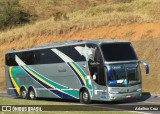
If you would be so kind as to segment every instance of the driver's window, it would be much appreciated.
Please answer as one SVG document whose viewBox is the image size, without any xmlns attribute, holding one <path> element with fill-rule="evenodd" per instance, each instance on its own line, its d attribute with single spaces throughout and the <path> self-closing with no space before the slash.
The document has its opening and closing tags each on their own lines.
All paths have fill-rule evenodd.
<svg viewBox="0 0 160 114">
<path fill-rule="evenodd" d="M 94 61 L 100 64 L 102 64 L 103 60 L 102 62 L 102 56 L 99 49 L 97 48 L 95 51 L 95 56 Z"/>
</svg>

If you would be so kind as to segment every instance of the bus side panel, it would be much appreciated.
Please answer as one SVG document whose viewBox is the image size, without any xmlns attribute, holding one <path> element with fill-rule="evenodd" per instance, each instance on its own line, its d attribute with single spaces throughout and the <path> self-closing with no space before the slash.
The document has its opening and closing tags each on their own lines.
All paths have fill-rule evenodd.
<svg viewBox="0 0 160 114">
<path fill-rule="evenodd" d="M 13 82 L 12 81 L 9 71 L 10 66 L 9 68 L 9 66 L 5 66 L 6 82 L 6 86 L 8 95 L 13 95 L 11 96 L 15 97 L 19 96 L 18 92 L 17 92 Z"/>
<path fill-rule="evenodd" d="M 38 97 L 45 97 L 49 98 L 47 97 L 54 98 L 60 98 L 54 94 L 47 89 L 38 81 L 25 71 L 22 67 L 18 66 L 14 66 L 12 67 L 6 67 L 6 82 L 8 94 L 13 96 L 16 97 L 20 95 L 20 88 L 23 86 L 27 88 L 27 89 L 32 86 L 36 91 L 37 98 Z"/>
<path fill-rule="evenodd" d="M 79 89 L 81 86 L 80 82 L 79 81 L 76 76 L 66 63 L 59 63 L 57 64 L 50 64 L 36 65 L 31 67 L 31 70 L 35 73 L 40 77 L 41 77 L 43 81 L 46 81 L 46 83 L 49 87 L 50 85 L 50 91 L 55 88 L 59 89 L 58 90 L 61 94 L 61 98 L 66 99 L 79 99 Z M 42 92 L 44 91 L 41 87 L 39 91 L 41 93 L 43 93 L 43 96 L 47 96 L 48 98 L 48 93 Z"/>
<path fill-rule="evenodd" d="M 107 88 L 106 86 L 97 84 L 92 78 L 93 91 L 93 95 L 92 99 L 94 100 L 101 101 L 107 101 L 107 99 L 109 99 Z"/>
<path fill-rule="evenodd" d="M 29 87 L 33 87 L 35 90 L 37 98 L 38 97 L 54 98 L 58 98 L 60 97 L 56 95 L 51 91 L 49 89 L 44 82 L 45 81 L 43 81 L 38 78 L 36 78 L 37 76 L 37 74 L 32 72 L 32 71 L 27 68 L 32 68 L 35 66 L 33 65 L 29 66 L 25 65 L 27 66 L 20 66 L 22 67 L 18 66 L 17 70 L 19 71 L 16 74 L 17 79 L 19 83 L 20 87 L 23 86 L 24 86 L 29 89 Z"/>
</svg>

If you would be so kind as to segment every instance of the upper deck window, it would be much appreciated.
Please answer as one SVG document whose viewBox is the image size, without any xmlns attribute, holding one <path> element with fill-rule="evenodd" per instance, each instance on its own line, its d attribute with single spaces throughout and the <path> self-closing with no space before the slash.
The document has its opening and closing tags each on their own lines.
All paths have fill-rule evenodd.
<svg viewBox="0 0 160 114">
<path fill-rule="evenodd" d="M 101 47 L 102 51 L 105 61 L 111 62 L 116 61 L 126 61 L 133 60 L 137 60 L 137 57 L 135 53 L 131 44 L 132 43 L 111 43 L 107 44 L 102 44 Z"/>
</svg>

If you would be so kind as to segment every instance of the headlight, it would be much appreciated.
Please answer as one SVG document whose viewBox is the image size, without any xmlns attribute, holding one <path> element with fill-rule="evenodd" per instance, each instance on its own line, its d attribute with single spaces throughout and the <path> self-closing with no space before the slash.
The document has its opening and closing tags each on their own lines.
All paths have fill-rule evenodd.
<svg viewBox="0 0 160 114">
<path fill-rule="evenodd" d="M 118 94 L 120 92 L 116 91 L 111 91 L 108 93 L 113 94 Z"/>
<path fill-rule="evenodd" d="M 141 91 L 143 89 L 140 88 L 138 89 L 137 90 L 137 91 Z"/>
</svg>

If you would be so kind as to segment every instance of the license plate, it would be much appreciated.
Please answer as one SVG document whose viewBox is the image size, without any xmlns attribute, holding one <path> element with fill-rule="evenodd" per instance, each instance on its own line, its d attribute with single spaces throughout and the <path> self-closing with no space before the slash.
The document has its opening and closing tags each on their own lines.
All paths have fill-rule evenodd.
<svg viewBox="0 0 160 114">
<path fill-rule="evenodd" d="M 131 95 L 126 95 L 126 98 L 131 98 Z"/>
</svg>

